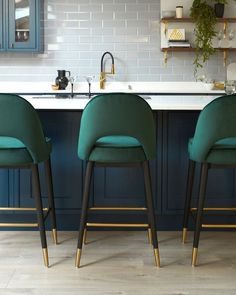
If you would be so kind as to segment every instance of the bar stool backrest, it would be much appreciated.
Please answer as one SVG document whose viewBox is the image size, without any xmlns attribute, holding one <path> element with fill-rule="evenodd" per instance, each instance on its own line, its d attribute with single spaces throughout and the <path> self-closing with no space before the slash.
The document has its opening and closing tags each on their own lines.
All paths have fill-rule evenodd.
<svg viewBox="0 0 236 295">
<path fill-rule="evenodd" d="M 194 136 L 192 140 L 192 144 L 190 152 L 190 159 L 199 162 L 205 162 L 208 154 L 215 143 L 220 140 L 236 138 L 236 95 L 230 95 L 217 98 L 211 102 L 202 110 L 198 119 Z"/>
<path fill-rule="evenodd" d="M 141 97 L 133 94 L 119 93 L 110 93 L 96 96 L 88 103 L 83 112 L 81 122 L 78 149 L 78 156 L 84 160 L 88 160 L 91 152 L 97 140 L 102 137 L 107 136 L 117 135 L 130 136 L 136 138 L 140 143 L 145 153 L 147 160 L 155 158 L 156 152 L 155 125 L 152 110 L 148 103 Z"/>
<path fill-rule="evenodd" d="M 45 160 L 49 157 L 50 152 L 44 136 L 42 126 L 38 115 L 36 111 L 31 104 L 21 97 L 17 95 L 13 94 L 0 94 L 0 136 L 9 137 L 15 138 L 19 140 L 23 143 L 30 154 L 32 158 L 34 163 L 38 163 Z"/>
</svg>

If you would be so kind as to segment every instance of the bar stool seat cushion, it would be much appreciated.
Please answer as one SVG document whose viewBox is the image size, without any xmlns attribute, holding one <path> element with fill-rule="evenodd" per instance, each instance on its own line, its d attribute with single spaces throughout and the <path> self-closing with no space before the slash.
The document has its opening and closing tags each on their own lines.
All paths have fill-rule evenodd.
<svg viewBox="0 0 236 295">
<path fill-rule="evenodd" d="M 34 162 L 24 143 L 16 138 L 7 136 L 0 136 L 0 165 L 5 166 L 3 165 L 10 166 L 15 166 L 20 165 L 29 164 Z M 49 138 L 45 138 L 46 143 L 48 150 L 48 154 L 50 154 L 51 150 L 51 141 Z"/>
<path fill-rule="evenodd" d="M 122 163 L 120 162 L 129 163 L 138 162 L 147 160 L 145 154 L 141 144 L 136 138 L 129 136 L 116 135 L 112 136 L 106 136 L 102 137 L 95 142 L 95 145 L 91 152 L 89 159 L 91 161 L 99 162 Z"/>
<path fill-rule="evenodd" d="M 230 138 L 226 138 L 216 141 L 212 146 L 212 147 L 206 157 L 204 162 L 214 164 L 222 164 L 227 165 L 236 164 L 236 137 L 228 137 Z M 191 156 L 193 142 L 193 138 L 192 137 L 189 141 L 188 148 L 189 153 Z"/>
</svg>

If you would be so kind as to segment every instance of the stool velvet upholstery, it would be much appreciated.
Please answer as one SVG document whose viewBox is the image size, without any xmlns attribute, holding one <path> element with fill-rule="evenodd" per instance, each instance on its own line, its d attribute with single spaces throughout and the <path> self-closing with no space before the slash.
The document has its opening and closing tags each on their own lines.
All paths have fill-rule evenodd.
<svg viewBox="0 0 236 295">
<path fill-rule="evenodd" d="M 122 94 L 112 93 L 114 94 L 99 95 L 90 101 L 84 110 L 81 122 L 78 150 L 78 156 L 84 160 L 88 160 L 94 147 L 101 147 L 102 142 L 111 141 L 110 146 L 117 148 L 119 144 L 121 148 L 131 147 L 142 148 L 142 152 L 147 160 L 154 158 L 156 154 L 155 131 L 155 126 L 153 120 L 152 110 L 146 101 L 142 98 L 136 95 L 130 94 Z M 111 162 L 121 161 L 113 155 Z M 140 159 L 131 158 L 130 161 L 135 162 Z M 97 161 L 101 160 L 98 156 Z M 119 152 L 122 153 L 122 148 Z M 123 154 L 125 158 L 125 152 Z"/>
<path fill-rule="evenodd" d="M 232 167 L 236 168 L 236 95 L 230 95 L 217 98 L 207 105 L 201 112 L 198 119 L 195 132 L 194 137 L 189 140 L 188 148 L 189 158 L 189 166 L 184 214 L 183 229 L 183 242 L 185 242 L 188 225 L 188 221 L 190 212 L 191 201 L 196 163 L 200 163 L 201 167 L 200 185 L 199 192 L 199 198 L 197 211 L 196 222 L 193 246 L 192 261 L 192 266 L 196 265 L 200 231 L 202 227 L 202 218 L 207 184 L 208 172 L 210 168 L 223 168 Z"/>
<path fill-rule="evenodd" d="M 76 266 L 79 267 L 84 233 L 86 226 L 90 185 L 92 172 L 95 165 L 115 166 L 124 165 L 139 165 L 143 166 L 145 182 L 146 195 L 148 218 L 152 234 L 152 241 L 157 265 L 159 265 L 159 256 L 152 195 L 151 187 L 150 170 L 148 161 L 156 156 L 156 149 L 155 126 L 152 110 L 146 101 L 142 98 L 134 94 L 118 93 L 110 93 L 96 96 L 88 103 L 83 112 L 81 120 L 78 148 L 78 157 L 87 161 L 87 165 L 84 189 L 83 201 L 78 242 L 76 261 Z"/>
<path fill-rule="evenodd" d="M 0 168 L 27 168 L 32 170 L 32 176 L 38 223 L 44 256 L 45 265 L 48 266 L 48 261 L 47 246 L 45 230 L 44 219 L 41 196 L 39 179 L 38 164 L 44 161 L 45 167 L 46 179 L 48 186 L 48 190 L 49 212 L 51 216 L 54 237 L 56 240 L 56 220 L 53 192 L 50 157 L 52 147 L 50 138 L 45 138 L 40 120 L 36 111 L 31 104 L 21 97 L 13 94 L 0 94 Z"/>
</svg>

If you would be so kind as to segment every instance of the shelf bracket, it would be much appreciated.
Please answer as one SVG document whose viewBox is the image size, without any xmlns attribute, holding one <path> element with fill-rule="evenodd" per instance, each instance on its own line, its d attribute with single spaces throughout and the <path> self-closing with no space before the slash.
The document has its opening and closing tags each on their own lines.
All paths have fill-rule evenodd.
<svg viewBox="0 0 236 295">
<path fill-rule="evenodd" d="M 167 33 L 168 25 L 168 21 L 165 21 L 163 22 L 164 26 L 164 34 L 166 37 Z"/>
<path fill-rule="evenodd" d="M 167 66 L 168 54 L 167 50 L 165 50 L 164 53 L 164 62 L 165 68 Z"/>
<path fill-rule="evenodd" d="M 224 21 L 223 28 L 224 40 L 226 37 L 227 30 L 228 24 L 228 22 L 226 21 Z"/>
</svg>

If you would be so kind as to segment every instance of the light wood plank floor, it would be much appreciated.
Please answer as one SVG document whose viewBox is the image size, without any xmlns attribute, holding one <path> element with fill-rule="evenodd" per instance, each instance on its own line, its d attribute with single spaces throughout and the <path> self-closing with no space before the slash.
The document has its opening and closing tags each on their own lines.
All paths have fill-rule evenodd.
<svg viewBox="0 0 236 295">
<path fill-rule="evenodd" d="M 192 243 L 192 233 L 186 245 L 182 245 L 180 240 L 181 232 L 159 232 L 159 243 L 162 265 L 161 269 L 154 267 L 154 260 L 151 246 L 147 244 L 147 237 L 145 232 L 88 232 L 88 243 L 84 248 L 81 261 L 82 268 L 78 269 L 74 268 L 74 258 L 77 240 L 77 232 L 59 232 L 60 245 L 54 246 L 49 232 L 48 237 L 49 253 L 51 267 L 47 269 L 43 265 L 39 240 L 38 232 L 0 232 L 0 295 L 13 295 L 17 294 L 30 295 L 69 295 L 73 294 L 84 295 L 160 295 L 193 295 L 202 294 L 207 295 L 236 294 L 236 232 L 203 232 L 201 236 L 199 255 L 199 267 L 191 268 L 190 262 Z"/>
</svg>

